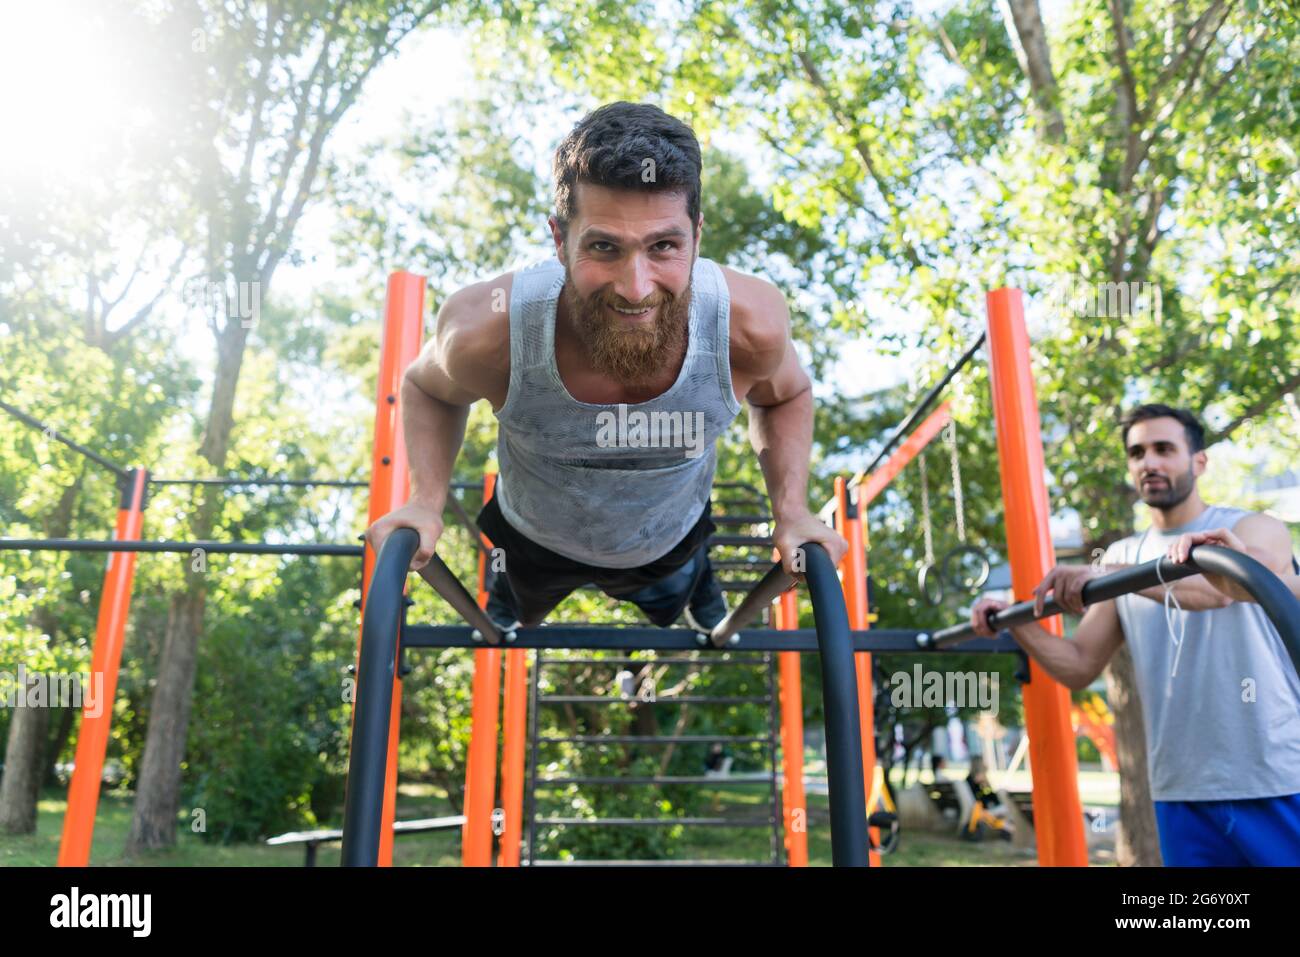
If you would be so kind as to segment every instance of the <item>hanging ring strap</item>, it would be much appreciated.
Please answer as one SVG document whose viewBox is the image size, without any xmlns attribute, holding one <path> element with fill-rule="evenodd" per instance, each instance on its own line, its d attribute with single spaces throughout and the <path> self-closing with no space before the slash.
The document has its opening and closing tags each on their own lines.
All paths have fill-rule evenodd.
<svg viewBox="0 0 1300 957">
<path fill-rule="evenodd" d="M 949 418 L 946 430 L 946 439 L 949 447 L 956 518 L 956 527 L 958 539 L 961 544 L 966 544 L 966 532 L 964 516 L 964 502 L 955 421 Z"/>
<path fill-rule="evenodd" d="M 918 456 L 918 464 L 921 488 L 925 560 L 926 565 L 933 565 L 935 561 L 934 555 L 931 516 L 925 454 L 922 450 Z"/>
</svg>

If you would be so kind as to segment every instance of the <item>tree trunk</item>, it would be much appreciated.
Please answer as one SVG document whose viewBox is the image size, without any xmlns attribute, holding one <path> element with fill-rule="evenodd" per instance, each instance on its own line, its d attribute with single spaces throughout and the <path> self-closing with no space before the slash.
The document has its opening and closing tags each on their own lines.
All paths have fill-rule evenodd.
<svg viewBox="0 0 1300 957">
<path fill-rule="evenodd" d="M 1141 702 L 1137 690 L 1131 655 L 1126 644 L 1122 644 L 1105 671 L 1109 704 L 1115 716 L 1116 744 L 1120 776 L 1120 824 L 1117 830 L 1116 854 L 1119 866 L 1162 866 L 1162 861 L 1150 789 L 1147 760 L 1147 750 Z"/>
<path fill-rule="evenodd" d="M 189 588 L 172 599 L 168 618 L 165 642 L 149 717 L 145 749 L 137 784 L 134 811 L 126 849 L 128 854 L 175 845 L 180 796 L 181 771 L 192 701 L 192 691 L 196 671 L 198 640 L 201 630 L 206 591 L 203 579 L 191 580 Z"/>
<path fill-rule="evenodd" d="M 36 829 L 39 792 L 46 773 L 46 750 L 50 716 L 49 708 L 23 708 L 14 708 L 9 727 L 4 774 L 0 782 L 0 831 L 10 834 L 34 834 Z M 78 479 L 63 490 L 50 518 L 43 525 L 48 538 L 64 538 L 69 536 L 75 503 L 81 486 Z M 34 615 L 35 625 L 54 643 L 59 623 L 51 608 L 39 608 Z"/>
<path fill-rule="evenodd" d="M 12 709 L 3 777 L 0 781 L 0 832 L 14 835 L 35 833 L 37 821 L 37 801 L 43 774 L 44 754 L 49 722 L 49 709 L 44 707 L 18 707 Z"/>
<path fill-rule="evenodd" d="M 203 573 L 189 572 L 186 590 L 172 598 L 156 686 L 151 704 L 144 754 L 136 787 L 136 800 L 126 850 L 127 855 L 175 845 L 182 769 L 206 596 L 206 581 Z M 238 379 L 249 330 L 232 318 L 219 332 L 217 372 L 204 437 L 199 451 L 217 472 L 223 471 L 234 421 L 233 410 Z M 216 497 L 201 500 L 194 524 L 194 533 L 199 540 L 211 538 L 220 506 Z"/>
</svg>

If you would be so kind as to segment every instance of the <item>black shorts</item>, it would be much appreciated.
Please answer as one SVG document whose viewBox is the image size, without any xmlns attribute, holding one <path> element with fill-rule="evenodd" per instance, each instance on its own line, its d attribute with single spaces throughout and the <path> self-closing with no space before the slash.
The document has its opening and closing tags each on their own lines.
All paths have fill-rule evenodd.
<svg viewBox="0 0 1300 957">
<path fill-rule="evenodd" d="M 558 554 L 530 540 L 508 523 L 494 498 L 487 502 L 477 516 L 477 525 L 496 547 L 504 550 L 506 575 L 518 619 L 525 626 L 536 625 L 571 592 L 591 583 L 613 598 L 626 599 L 667 578 L 693 562 L 702 551 L 706 554 L 709 539 L 717 530 L 710 516 L 710 504 L 706 503 L 699 519 L 679 542 L 662 557 L 646 565 L 625 569 L 589 565 Z M 660 595 L 653 606 L 641 605 L 655 625 L 667 626 L 675 620 L 689 601 L 694 585 L 704 570 L 704 562 L 696 562 L 696 572 L 680 593 L 680 603 L 669 601 L 677 607 L 665 607 Z M 489 591 L 494 584 L 490 575 Z M 498 589 L 497 598 L 505 598 Z"/>
</svg>

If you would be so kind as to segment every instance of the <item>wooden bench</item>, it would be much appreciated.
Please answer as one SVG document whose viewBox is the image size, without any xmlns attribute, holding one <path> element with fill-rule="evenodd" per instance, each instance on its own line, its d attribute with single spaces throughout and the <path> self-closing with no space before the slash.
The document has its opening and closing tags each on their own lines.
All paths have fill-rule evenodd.
<svg viewBox="0 0 1300 957">
<path fill-rule="evenodd" d="M 310 831 L 292 832 L 270 838 L 265 842 L 270 846 L 301 844 L 305 845 L 305 859 L 304 866 L 311 867 L 316 865 L 317 849 L 321 844 L 341 840 L 343 836 L 342 829 L 320 829 Z M 394 836 L 398 835 L 456 828 L 464 825 L 466 821 L 464 814 L 444 817 L 394 822 Z"/>
</svg>

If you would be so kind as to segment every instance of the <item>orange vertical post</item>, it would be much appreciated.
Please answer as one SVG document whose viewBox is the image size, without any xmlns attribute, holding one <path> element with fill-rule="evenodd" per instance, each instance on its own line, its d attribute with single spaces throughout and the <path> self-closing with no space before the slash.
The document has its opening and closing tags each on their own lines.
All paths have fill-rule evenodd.
<svg viewBox="0 0 1300 957">
<path fill-rule="evenodd" d="M 808 867 L 808 815 L 803 770 L 803 732 L 800 654 L 796 652 L 778 652 L 779 699 L 781 719 L 781 742 L 784 786 L 782 790 L 784 841 L 789 867 Z M 782 630 L 798 629 L 797 591 L 790 588 L 776 599 L 774 614 L 775 628 Z"/>
<path fill-rule="evenodd" d="M 1044 477 L 1045 470 L 1039 416 L 1021 291 L 1003 287 L 987 294 L 990 372 L 1004 504 L 1007 544 L 1015 599 L 1024 601 L 1056 562 L 1049 529 L 1050 508 Z M 1023 689 L 1034 796 L 1038 861 L 1042 866 L 1086 866 L 1088 862 L 1081 804 L 1078 790 L 1076 744 L 1070 721 L 1070 693 L 1031 660 L 1031 681 Z M 1060 616 L 1042 622 L 1049 631 L 1063 636 Z"/>
<path fill-rule="evenodd" d="M 388 280 L 377 394 L 368 519 L 370 524 L 406 503 L 409 496 L 409 480 L 407 451 L 401 429 L 401 409 L 400 386 L 405 369 L 418 357 L 422 339 L 425 278 L 403 271 L 391 273 Z M 385 803 L 380 835 L 379 866 L 391 866 L 396 802 L 401 699 L 401 679 L 394 675 L 394 680 L 385 781 Z M 363 559 L 362 612 L 377 555 L 368 545 Z"/>
<path fill-rule="evenodd" d="M 834 484 L 836 499 L 836 513 L 840 532 L 849 545 L 841 564 L 841 576 L 850 628 L 854 630 L 866 630 L 869 626 L 864 539 L 860 510 L 851 498 L 845 477 L 836 477 Z M 874 698 L 871 653 L 859 652 L 854 654 L 855 676 L 857 685 L 865 792 L 869 799 L 872 792 L 875 773 L 874 728 Z M 880 854 L 873 849 L 869 854 L 869 866 L 881 866 Z M 873 842 L 878 844 L 878 835 L 873 832 Z"/>
<path fill-rule="evenodd" d="M 504 816 L 498 864 L 504 867 L 516 867 L 520 866 L 527 724 L 527 686 L 528 666 L 527 651 L 516 648 L 505 650 L 505 665 L 503 715 L 503 746 L 501 776 L 501 804 Z"/>
<path fill-rule="evenodd" d="M 135 552 L 114 552 L 109 555 L 98 613 L 90 676 L 93 689 L 96 676 L 103 676 L 96 702 L 85 702 L 75 754 L 75 765 L 70 783 L 62 836 L 57 862 L 59 866 L 88 867 L 107 745 L 109 737 L 126 624 L 128 618 L 136 557 Z M 136 469 L 128 473 L 115 525 L 114 539 L 121 542 L 140 539 L 148 476 L 146 469 Z"/>
<path fill-rule="evenodd" d="M 491 867 L 492 825 L 497 770 L 498 714 L 501 702 L 501 650 L 497 648 L 480 648 L 474 652 L 474 674 L 472 684 L 472 707 L 470 739 L 467 759 L 465 801 L 466 822 L 462 832 L 462 866 Z M 488 597 L 485 586 L 486 558 L 480 551 L 478 600 L 481 607 L 486 607 Z M 484 478 L 484 501 L 489 500 L 494 492 L 496 474 L 487 472 Z"/>
</svg>

